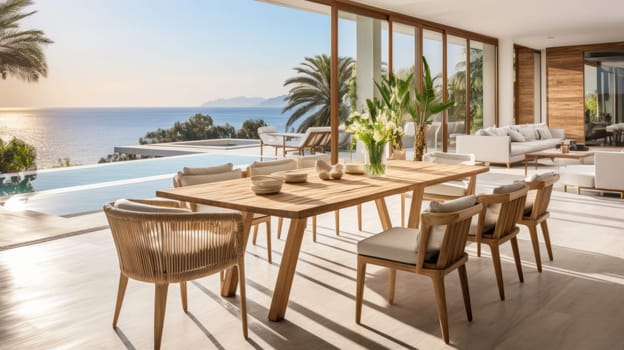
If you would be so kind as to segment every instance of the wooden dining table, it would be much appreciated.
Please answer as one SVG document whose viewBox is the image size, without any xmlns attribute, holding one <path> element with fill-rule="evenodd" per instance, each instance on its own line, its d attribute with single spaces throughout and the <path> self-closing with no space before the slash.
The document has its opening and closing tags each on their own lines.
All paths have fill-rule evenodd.
<svg viewBox="0 0 624 350">
<path fill-rule="evenodd" d="M 474 184 L 477 175 L 489 171 L 487 166 L 452 165 L 400 160 L 392 160 L 387 163 L 386 175 L 377 177 L 345 174 L 340 180 L 320 180 L 313 169 L 309 171 L 307 183 L 285 183 L 279 193 L 270 195 L 256 195 L 251 189 L 251 179 L 245 178 L 157 191 L 157 196 L 176 200 L 240 210 L 242 214 L 246 242 L 249 235 L 253 214 L 257 213 L 286 218 L 291 220 L 268 317 L 271 321 L 279 321 L 283 319 L 286 312 L 301 245 L 308 217 L 325 213 L 371 201 L 375 201 L 381 224 L 384 229 L 390 229 L 392 225 L 384 197 L 413 191 L 407 227 L 417 228 L 419 222 L 422 200 L 425 187 L 447 181 L 468 178 Z M 237 272 L 235 267 L 227 271 L 221 290 L 221 296 L 235 296 L 237 285 Z"/>
</svg>

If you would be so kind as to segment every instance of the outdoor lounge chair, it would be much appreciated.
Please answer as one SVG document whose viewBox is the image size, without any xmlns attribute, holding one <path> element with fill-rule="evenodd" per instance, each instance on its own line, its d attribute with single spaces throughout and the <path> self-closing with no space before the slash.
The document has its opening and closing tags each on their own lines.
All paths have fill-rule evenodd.
<svg viewBox="0 0 624 350">
<path fill-rule="evenodd" d="M 277 152 L 278 148 L 283 148 L 284 144 L 283 137 L 272 135 L 272 134 L 277 132 L 277 129 L 274 127 L 267 126 L 258 128 L 257 132 L 260 139 L 260 154 L 262 159 L 263 153 L 263 146 L 270 146 L 274 147 L 274 155 L 277 156 Z"/>
<path fill-rule="evenodd" d="M 301 155 L 303 155 L 306 149 L 309 149 L 311 154 L 313 154 L 318 150 L 324 153 L 331 139 L 331 127 L 309 127 L 304 134 L 300 137 L 289 140 L 284 143 L 285 151 L 292 150 L 296 150 Z"/>
</svg>

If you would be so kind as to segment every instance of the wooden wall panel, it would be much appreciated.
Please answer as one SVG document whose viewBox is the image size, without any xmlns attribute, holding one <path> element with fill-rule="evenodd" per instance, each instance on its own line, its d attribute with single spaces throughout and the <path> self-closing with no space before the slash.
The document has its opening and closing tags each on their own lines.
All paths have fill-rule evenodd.
<svg viewBox="0 0 624 350">
<path fill-rule="evenodd" d="M 547 97 L 548 123 L 550 127 L 565 129 L 566 137 L 575 139 L 580 143 L 585 141 L 584 132 L 585 127 L 584 122 L 584 52 L 589 51 L 596 51 L 613 49 L 624 50 L 624 43 L 609 43 L 605 44 L 586 45 L 550 48 L 546 49 L 547 91 Z"/>
<path fill-rule="evenodd" d="M 536 106 L 535 99 L 535 84 L 534 51 L 529 49 L 522 48 L 518 48 L 516 58 L 517 65 L 516 80 L 517 78 L 516 86 L 517 90 L 516 97 L 516 124 L 533 124 L 535 118 L 534 114 Z"/>
</svg>

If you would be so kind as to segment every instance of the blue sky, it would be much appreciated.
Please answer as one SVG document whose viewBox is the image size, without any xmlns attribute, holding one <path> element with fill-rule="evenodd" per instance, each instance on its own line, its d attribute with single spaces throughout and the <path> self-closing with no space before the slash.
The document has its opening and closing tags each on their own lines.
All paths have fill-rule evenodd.
<svg viewBox="0 0 624 350">
<path fill-rule="evenodd" d="M 121 106 L 194 106 L 210 99 L 244 95 L 270 97 L 285 93 L 284 80 L 293 75 L 292 69 L 307 56 L 329 52 L 330 40 L 329 16 L 301 11 L 250 0 L 184 0 L 178 1 L 156 0 L 38 0 L 31 8 L 39 12 L 23 23 L 23 28 L 41 28 L 55 43 L 46 48 L 49 70 L 48 78 L 34 85 L 11 79 L 0 81 L 0 107 Z"/>
</svg>

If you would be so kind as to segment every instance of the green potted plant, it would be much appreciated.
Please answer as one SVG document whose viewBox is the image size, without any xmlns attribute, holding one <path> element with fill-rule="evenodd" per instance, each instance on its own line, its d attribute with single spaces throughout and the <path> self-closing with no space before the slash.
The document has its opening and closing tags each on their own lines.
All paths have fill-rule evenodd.
<svg viewBox="0 0 624 350">
<path fill-rule="evenodd" d="M 411 88 L 413 76 L 411 73 L 406 79 L 402 79 L 391 73 L 386 77 L 384 75 L 379 83 L 375 82 L 376 89 L 381 99 L 374 99 L 372 102 L 378 110 L 383 111 L 389 121 L 393 121 L 396 127 L 390 141 L 392 159 L 405 159 L 405 152 L 403 148 L 402 139 L 404 132 L 401 126 L 403 123 L 403 118 L 407 113 L 411 97 Z M 369 103 L 369 111 L 371 107 Z"/>
<path fill-rule="evenodd" d="M 415 89 L 414 100 L 408 107 L 408 111 L 414 122 L 415 129 L 414 150 L 414 160 L 421 161 L 423 156 L 425 144 L 425 127 L 431 124 L 431 116 L 439 113 L 453 106 L 455 102 L 452 100 L 445 102 L 440 101 L 440 99 L 436 97 L 434 89 L 434 83 L 437 77 L 433 78 L 431 76 L 430 69 L 425 57 L 423 55 L 423 69 L 424 67 L 422 87 Z"/>
</svg>

